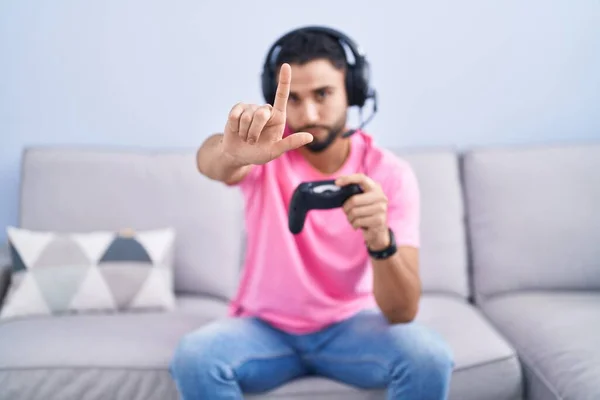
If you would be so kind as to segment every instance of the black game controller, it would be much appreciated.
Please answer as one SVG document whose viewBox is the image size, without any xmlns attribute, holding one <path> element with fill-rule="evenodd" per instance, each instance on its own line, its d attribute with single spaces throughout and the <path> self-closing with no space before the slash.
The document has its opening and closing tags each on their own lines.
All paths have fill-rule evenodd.
<svg viewBox="0 0 600 400">
<path fill-rule="evenodd" d="M 295 190 L 292 196 L 289 208 L 289 229 L 293 234 L 297 234 L 301 232 L 303 228 L 307 213 L 311 210 L 318 210 L 331 209 L 341 207 L 348 198 L 352 196 L 363 192 L 358 184 L 351 184 L 341 187 L 336 185 L 334 180 L 320 180 L 322 181 L 305 182 L 299 185 Z"/>
</svg>

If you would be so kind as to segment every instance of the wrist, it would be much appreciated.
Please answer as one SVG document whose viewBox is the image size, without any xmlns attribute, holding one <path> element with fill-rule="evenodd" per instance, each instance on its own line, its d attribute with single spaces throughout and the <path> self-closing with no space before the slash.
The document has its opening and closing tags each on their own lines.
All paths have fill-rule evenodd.
<svg viewBox="0 0 600 400">
<path fill-rule="evenodd" d="M 223 139 L 221 139 L 218 149 L 218 156 L 222 164 L 229 170 L 236 170 L 248 166 L 248 164 L 242 162 L 231 154 L 226 151 L 223 146 Z"/>
<path fill-rule="evenodd" d="M 367 247 L 372 251 L 380 251 L 385 249 L 389 247 L 391 243 L 390 231 L 387 227 L 381 230 L 374 235 L 371 239 L 366 242 Z"/>
<path fill-rule="evenodd" d="M 371 258 L 379 260 L 387 259 L 396 253 L 397 248 L 393 231 L 389 228 L 388 228 L 385 235 L 378 236 L 377 241 L 373 240 L 371 243 L 367 243 L 367 250 Z"/>
</svg>

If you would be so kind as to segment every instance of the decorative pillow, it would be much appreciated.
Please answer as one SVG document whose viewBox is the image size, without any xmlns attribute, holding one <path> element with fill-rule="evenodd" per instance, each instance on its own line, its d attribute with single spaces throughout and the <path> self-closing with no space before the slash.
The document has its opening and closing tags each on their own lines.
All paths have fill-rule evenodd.
<svg viewBox="0 0 600 400">
<path fill-rule="evenodd" d="M 82 233 L 63 233 L 29 230 L 8 226 L 7 231 L 12 264 L 12 279 L 0 315 L 0 319 L 33 315 L 51 315 L 72 313 L 115 312 L 126 310 L 168 310 L 173 308 L 175 303 L 173 284 L 173 255 L 175 235 L 173 229 L 151 230 L 135 232 L 131 230 L 119 232 L 101 231 Z"/>
</svg>

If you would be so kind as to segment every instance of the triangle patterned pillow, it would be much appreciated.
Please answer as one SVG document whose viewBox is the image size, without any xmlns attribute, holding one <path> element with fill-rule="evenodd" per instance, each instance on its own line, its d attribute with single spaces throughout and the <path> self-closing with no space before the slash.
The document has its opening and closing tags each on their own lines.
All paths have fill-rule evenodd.
<svg viewBox="0 0 600 400">
<path fill-rule="evenodd" d="M 129 310 L 170 310 L 174 308 L 175 302 L 173 283 L 174 230 L 170 228 L 141 231 L 128 230 L 119 232 L 101 231 L 73 233 L 38 231 L 8 226 L 7 231 L 12 266 L 11 281 L 0 315 L 0 319 L 30 316 L 101 312 L 119 312 Z"/>
</svg>

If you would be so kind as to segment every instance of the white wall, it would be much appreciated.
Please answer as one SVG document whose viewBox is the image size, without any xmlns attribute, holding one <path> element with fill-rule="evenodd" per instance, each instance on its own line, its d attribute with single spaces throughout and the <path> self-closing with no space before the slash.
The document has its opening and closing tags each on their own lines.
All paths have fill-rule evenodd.
<svg viewBox="0 0 600 400">
<path fill-rule="evenodd" d="M 375 82 L 380 94 L 380 112 L 369 128 L 381 144 L 393 146 L 450 146 L 461 147 L 600 140 L 600 1 L 423 1 L 419 2 L 357 1 L 203 1 L 35 1 L 14 0 L 0 2 L 0 228 L 17 222 L 20 155 L 25 146 L 43 144 L 80 144 L 126 146 L 197 146 L 211 132 L 221 130 L 230 107 L 237 101 L 261 101 L 258 78 L 264 54 L 274 38 L 292 28 L 303 24 L 325 24 L 342 29 L 359 41 L 373 64 Z"/>
</svg>

